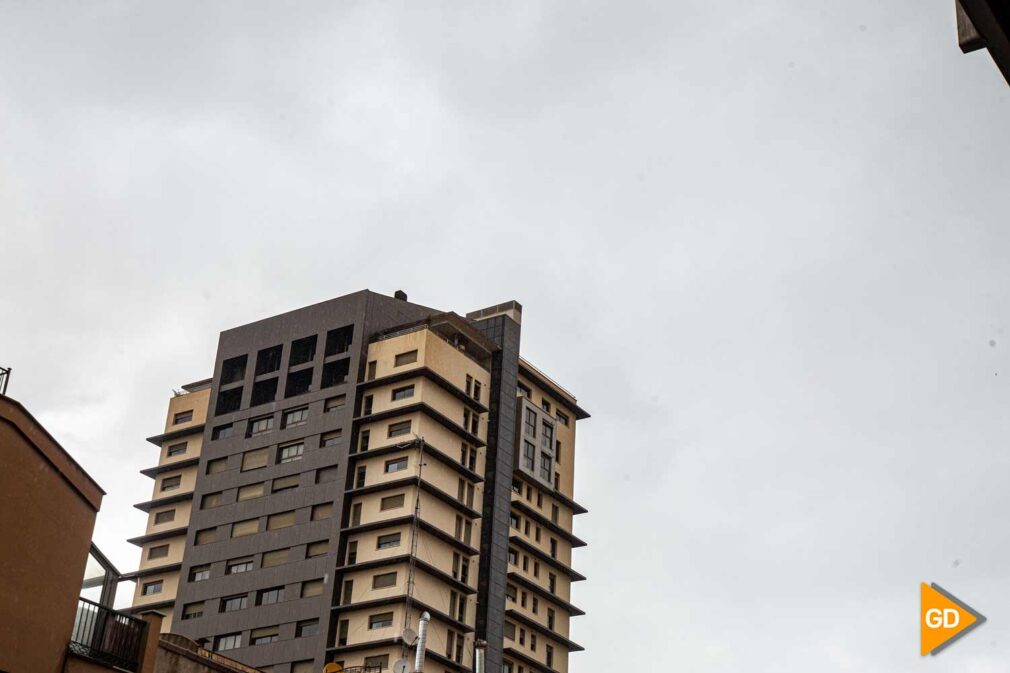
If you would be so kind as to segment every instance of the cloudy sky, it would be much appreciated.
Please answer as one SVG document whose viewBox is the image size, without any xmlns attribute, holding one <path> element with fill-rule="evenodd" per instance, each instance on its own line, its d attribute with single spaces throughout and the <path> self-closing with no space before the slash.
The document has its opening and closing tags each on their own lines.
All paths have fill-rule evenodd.
<svg viewBox="0 0 1010 673">
<path fill-rule="evenodd" d="M 157 459 L 145 438 L 160 431 L 172 387 L 210 375 L 218 331 L 365 287 L 460 312 L 515 298 L 524 305 L 523 352 L 577 394 L 594 418 L 580 425 L 577 498 L 590 508 L 575 531 L 591 543 L 575 560 L 590 580 L 577 586 L 572 600 L 587 611 L 572 632 L 589 649 L 572 657 L 573 673 L 670 670 L 702 673 L 823 671 L 1010 671 L 1010 223 L 1007 217 L 1010 91 L 986 53 L 959 54 L 951 2 L 554 2 L 550 3 L 240 2 L 8 2 L 0 4 L 0 362 L 15 367 L 9 394 L 23 401 L 107 490 L 94 538 L 123 571 L 135 568 L 140 552 L 124 540 L 143 531 L 145 517 L 130 505 L 150 497 L 151 482 L 136 472 Z M 918 657 L 918 585 L 935 580 L 988 616 L 990 622 L 936 658 Z"/>
</svg>

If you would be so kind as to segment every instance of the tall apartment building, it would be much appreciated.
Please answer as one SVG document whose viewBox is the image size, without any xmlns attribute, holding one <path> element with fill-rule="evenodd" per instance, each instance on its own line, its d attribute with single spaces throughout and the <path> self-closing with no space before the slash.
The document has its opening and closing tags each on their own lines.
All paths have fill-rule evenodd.
<svg viewBox="0 0 1010 673">
<path fill-rule="evenodd" d="M 588 417 L 572 395 L 519 355 L 521 308 L 515 301 L 459 316 L 410 303 L 402 292 L 392 298 L 366 290 L 222 332 L 211 379 L 187 386 L 170 400 L 165 432 L 149 439 L 162 449 L 158 466 L 142 471 L 155 480 L 153 499 L 137 506 L 150 514 L 146 534 L 131 541 L 142 547 L 134 609 L 160 607 L 172 614 L 166 628 L 270 673 L 317 673 L 329 661 L 366 671 L 391 670 L 398 659 L 412 662 L 419 615 L 430 614 L 425 661 L 431 673 L 473 671 L 476 641 L 485 641 L 486 673 L 567 673 L 569 653 L 583 648 L 569 639 L 570 618 L 583 613 L 570 602 L 572 582 L 585 579 L 571 567 L 572 548 L 585 544 L 572 534 L 574 516 L 586 511 L 573 500 L 576 421 Z"/>
</svg>

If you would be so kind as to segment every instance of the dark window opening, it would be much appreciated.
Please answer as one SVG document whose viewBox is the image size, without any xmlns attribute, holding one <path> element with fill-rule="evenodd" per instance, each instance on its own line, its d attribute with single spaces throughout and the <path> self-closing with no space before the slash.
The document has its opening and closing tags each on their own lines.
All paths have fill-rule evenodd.
<svg viewBox="0 0 1010 673">
<path fill-rule="evenodd" d="M 278 378 L 273 378 L 266 380 L 257 382 L 253 384 L 250 406 L 257 406 L 268 403 L 273 402 L 276 398 L 278 386 Z"/>
<path fill-rule="evenodd" d="M 220 415 L 234 412 L 239 410 L 241 405 L 243 387 L 239 387 L 219 392 L 216 408 L 216 415 Z"/>
<path fill-rule="evenodd" d="M 278 345 L 258 351 L 256 362 L 255 376 L 259 376 L 279 370 L 281 365 L 282 351 L 282 345 Z"/>
<path fill-rule="evenodd" d="M 353 325 L 348 325 L 328 332 L 326 337 L 325 356 L 330 356 L 346 352 L 348 351 L 353 339 Z"/>
<path fill-rule="evenodd" d="M 214 428 L 212 432 L 212 440 L 217 440 L 229 438 L 233 435 L 233 424 L 229 423 L 230 424 L 221 425 Z"/>
<path fill-rule="evenodd" d="M 192 421 L 193 417 L 193 410 L 188 410 L 186 411 L 182 411 L 174 414 L 173 420 L 173 424 L 177 424 L 186 423 Z"/>
<path fill-rule="evenodd" d="M 223 361 L 220 384 L 225 385 L 243 380 L 245 376 L 247 360 L 247 355 L 236 356 Z"/>
<path fill-rule="evenodd" d="M 313 373 L 313 369 L 309 368 L 288 374 L 285 390 L 285 397 L 287 398 L 310 392 Z"/>
<path fill-rule="evenodd" d="M 315 355 L 317 339 L 316 335 L 302 338 L 292 342 L 289 360 L 289 366 L 294 366 L 312 361 Z"/>
<path fill-rule="evenodd" d="M 321 387 L 326 388 L 346 383 L 349 370 L 349 358 L 343 359 L 328 363 L 323 366 Z"/>
</svg>

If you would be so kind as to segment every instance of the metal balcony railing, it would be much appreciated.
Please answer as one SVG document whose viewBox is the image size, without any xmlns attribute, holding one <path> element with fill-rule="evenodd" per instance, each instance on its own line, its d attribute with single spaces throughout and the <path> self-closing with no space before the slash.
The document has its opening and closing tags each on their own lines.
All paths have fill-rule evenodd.
<svg viewBox="0 0 1010 673">
<path fill-rule="evenodd" d="M 141 649 L 146 627 L 146 622 L 80 597 L 75 623 L 69 645 L 71 652 L 90 659 L 131 671 L 137 671 L 140 663 Z"/>
</svg>

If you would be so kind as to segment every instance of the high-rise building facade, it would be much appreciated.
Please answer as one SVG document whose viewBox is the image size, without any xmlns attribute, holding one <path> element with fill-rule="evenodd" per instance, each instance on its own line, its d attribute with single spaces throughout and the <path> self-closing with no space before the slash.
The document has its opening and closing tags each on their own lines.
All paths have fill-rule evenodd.
<svg viewBox="0 0 1010 673">
<path fill-rule="evenodd" d="M 172 613 L 165 627 L 246 664 L 274 673 L 308 673 L 333 662 L 370 671 L 392 670 L 398 659 L 412 662 L 420 614 L 430 614 L 425 652 L 426 671 L 472 672 L 477 642 L 484 642 L 487 673 L 568 672 L 569 653 L 582 648 L 569 639 L 570 617 L 583 613 L 571 603 L 571 585 L 584 578 L 572 569 L 572 549 L 584 544 L 572 534 L 573 516 L 586 511 L 573 500 L 576 421 L 588 417 L 573 396 L 520 356 L 521 306 L 511 302 L 461 316 L 410 303 L 402 293 L 393 298 L 365 290 L 221 333 L 212 379 L 187 386 L 171 400 L 165 432 L 150 439 L 162 449 L 159 465 L 142 472 L 156 480 L 152 499 L 137 506 L 150 514 L 146 534 L 131 541 L 143 547 L 134 609 L 161 608 Z"/>
</svg>

